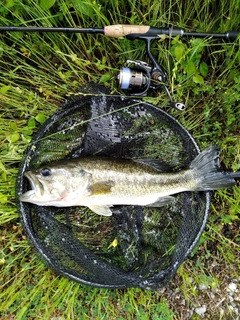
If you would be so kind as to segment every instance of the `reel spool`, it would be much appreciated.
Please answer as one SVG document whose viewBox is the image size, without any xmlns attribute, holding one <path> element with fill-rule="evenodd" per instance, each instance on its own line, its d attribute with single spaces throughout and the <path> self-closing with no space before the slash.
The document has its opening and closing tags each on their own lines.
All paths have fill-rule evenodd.
<svg viewBox="0 0 240 320">
<path fill-rule="evenodd" d="M 149 88 L 154 88 L 151 85 L 152 80 L 151 79 L 151 67 L 145 62 L 144 62 L 137 60 L 138 61 L 127 60 L 128 67 L 123 67 L 120 71 L 119 76 L 118 74 L 119 85 L 120 89 L 125 90 L 129 90 L 132 95 L 140 95 L 138 96 L 146 95 Z M 133 68 L 130 67 L 130 64 L 133 65 Z M 159 84 L 158 87 L 160 86 Z"/>
</svg>

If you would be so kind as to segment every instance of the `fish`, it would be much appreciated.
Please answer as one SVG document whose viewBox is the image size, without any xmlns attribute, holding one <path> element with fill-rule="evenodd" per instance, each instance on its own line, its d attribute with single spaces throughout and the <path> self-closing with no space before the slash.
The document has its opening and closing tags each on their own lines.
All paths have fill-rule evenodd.
<svg viewBox="0 0 240 320">
<path fill-rule="evenodd" d="M 189 191 L 194 192 L 214 190 L 226 188 L 236 185 L 236 179 L 240 178 L 240 171 L 236 172 L 226 172 L 220 168 L 220 150 L 218 146 L 213 145 L 199 153 L 186 169 L 175 172 L 166 172 L 168 166 L 160 160 L 154 159 L 138 159 L 134 160 L 99 156 L 86 156 L 68 160 L 62 160 L 32 171 L 25 171 L 24 175 L 29 181 L 31 189 L 20 195 L 20 201 L 32 203 L 41 206 L 50 206 L 61 207 L 82 206 L 87 207 L 98 215 L 108 216 L 112 215 L 111 207 L 118 205 L 132 205 L 152 207 L 159 207 L 170 204 L 175 199 L 174 194 Z"/>
</svg>

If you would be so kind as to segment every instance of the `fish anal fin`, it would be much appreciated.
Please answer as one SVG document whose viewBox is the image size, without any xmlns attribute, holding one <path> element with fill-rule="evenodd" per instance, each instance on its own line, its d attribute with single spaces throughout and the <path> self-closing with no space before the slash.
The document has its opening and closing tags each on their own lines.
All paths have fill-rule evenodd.
<svg viewBox="0 0 240 320">
<path fill-rule="evenodd" d="M 169 204 L 175 200 L 175 198 L 171 196 L 164 196 L 166 197 L 161 197 L 157 199 L 152 203 L 148 204 L 147 207 L 161 207 Z"/>
<path fill-rule="evenodd" d="M 89 206 L 89 209 L 96 213 L 96 214 L 106 216 L 111 216 L 112 214 L 111 209 L 110 211 L 110 206 L 104 205 L 93 205 Z"/>
</svg>

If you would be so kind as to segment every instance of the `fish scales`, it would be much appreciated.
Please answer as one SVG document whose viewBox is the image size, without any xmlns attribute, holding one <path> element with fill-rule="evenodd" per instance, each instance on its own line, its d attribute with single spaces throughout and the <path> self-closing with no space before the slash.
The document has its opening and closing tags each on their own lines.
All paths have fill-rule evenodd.
<svg viewBox="0 0 240 320">
<path fill-rule="evenodd" d="M 25 177 L 28 178 L 32 189 L 19 196 L 21 201 L 30 202 L 38 205 L 64 207 L 75 206 L 85 206 L 100 215 L 110 216 L 112 213 L 110 208 L 115 205 L 134 205 L 158 207 L 171 203 L 174 199 L 173 195 L 180 192 L 189 191 L 201 191 L 221 189 L 234 186 L 236 183 L 235 179 L 240 178 L 240 172 L 225 172 L 220 168 L 219 153 L 219 148 L 216 146 L 211 146 L 202 152 L 190 163 L 189 168 L 176 173 L 170 172 L 166 172 L 167 165 L 160 160 L 152 159 L 143 159 L 133 160 L 119 159 L 104 157 L 91 156 L 57 162 L 34 171 L 25 171 Z"/>
<path fill-rule="evenodd" d="M 93 158 L 89 159 L 79 159 L 79 160 L 76 164 L 84 170 L 85 170 L 92 174 L 92 184 L 99 183 L 105 181 L 113 186 L 111 189 L 112 194 L 116 194 L 124 196 L 135 195 L 139 197 L 143 195 L 150 194 L 164 193 L 167 185 L 169 189 L 179 188 L 179 192 L 186 190 L 186 182 L 190 181 L 189 173 L 186 170 L 178 174 L 161 174 L 154 169 L 145 165 L 132 161 L 128 161 L 101 159 L 97 159 L 97 164 Z M 91 165 L 95 163 L 95 166 Z"/>
</svg>

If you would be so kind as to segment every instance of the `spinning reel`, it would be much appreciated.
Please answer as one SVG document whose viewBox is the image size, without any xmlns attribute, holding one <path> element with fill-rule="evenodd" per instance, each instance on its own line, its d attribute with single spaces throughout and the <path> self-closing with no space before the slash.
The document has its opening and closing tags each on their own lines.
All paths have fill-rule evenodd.
<svg viewBox="0 0 240 320">
<path fill-rule="evenodd" d="M 157 90 L 160 89 L 165 89 L 170 101 L 170 105 L 175 108 L 181 111 L 185 109 L 185 104 L 178 102 L 174 102 L 168 89 L 165 84 L 167 81 L 167 74 L 156 61 L 154 58 L 154 68 L 145 62 L 138 60 L 135 61 L 129 60 L 126 61 L 128 67 L 122 67 L 118 76 L 119 85 L 120 89 L 129 91 L 130 95 L 137 96 L 142 96 L 146 95 L 149 89 Z"/>
<path fill-rule="evenodd" d="M 138 60 L 134 61 L 130 60 L 127 60 L 128 67 L 123 67 L 120 71 L 118 77 L 119 85 L 120 89 L 129 91 L 130 95 L 137 96 L 142 96 L 146 95 L 149 89 L 157 90 L 158 89 L 165 89 L 170 101 L 170 105 L 175 108 L 181 111 L 185 109 L 185 104 L 178 102 L 174 102 L 168 89 L 165 84 L 167 81 L 167 74 L 156 61 L 154 58 L 154 66 L 153 68 L 145 62 Z"/>
</svg>

